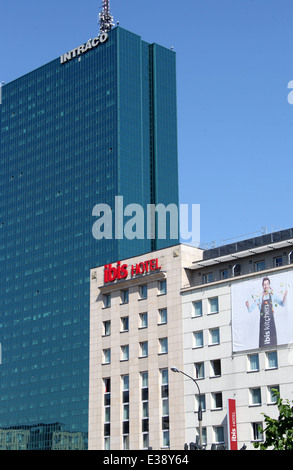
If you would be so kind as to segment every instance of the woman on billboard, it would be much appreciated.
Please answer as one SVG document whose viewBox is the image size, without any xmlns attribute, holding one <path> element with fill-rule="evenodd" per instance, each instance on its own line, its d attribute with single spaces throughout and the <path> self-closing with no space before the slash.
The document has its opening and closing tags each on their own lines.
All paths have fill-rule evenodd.
<svg viewBox="0 0 293 470">
<path fill-rule="evenodd" d="M 260 320 L 259 343 L 259 347 L 273 346 L 277 345 L 277 339 L 276 328 L 274 318 L 274 310 L 273 306 L 278 304 L 283 307 L 285 304 L 287 293 L 287 289 L 285 292 L 282 300 L 277 297 L 273 292 L 270 285 L 270 280 L 268 277 L 264 277 L 262 283 L 263 291 L 260 297 L 254 300 L 254 301 L 250 307 L 248 303 L 250 302 L 246 301 L 246 306 L 249 312 L 250 312 L 257 306 L 260 312 Z"/>
</svg>

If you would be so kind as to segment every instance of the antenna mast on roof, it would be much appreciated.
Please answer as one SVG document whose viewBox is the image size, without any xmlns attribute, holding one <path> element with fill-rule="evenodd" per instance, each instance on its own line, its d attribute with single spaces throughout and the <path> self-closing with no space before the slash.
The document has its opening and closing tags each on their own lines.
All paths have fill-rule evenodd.
<svg viewBox="0 0 293 470">
<path fill-rule="evenodd" d="M 99 16 L 100 32 L 103 33 L 110 31 L 114 25 L 113 21 L 113 17 L 110 13 L 110 0 L 103 0 L 103 9 Z"/>
</svg>

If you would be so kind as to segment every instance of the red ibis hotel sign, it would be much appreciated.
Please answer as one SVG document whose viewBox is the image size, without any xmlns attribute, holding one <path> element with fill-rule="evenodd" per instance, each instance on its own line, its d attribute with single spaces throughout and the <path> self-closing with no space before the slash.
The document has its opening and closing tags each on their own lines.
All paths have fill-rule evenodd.
<svg viewBox="0 0 293 470">
<path fill-rule="evenodd" d="M 137 263 L 130 266 L 126 264 L 121 264 L 119 260 L 116 267 L 111 264 L 104 265 L 104 283 L 114 282 L 115 280 L 119 280 L 127 278 L 130 272 L 132 277 L 136 275 L 140 275 L 160 270 L 161 268 L 159 264 L 158 258 L 149 260 Z"/>
<path fill-rule="evenodd" d="M 229 450 L 238 450 L 237 447 L 237 433 L 236 412 L 236 401 L 233 399 L 228 399 L 228 428 Z"/>
</svg>

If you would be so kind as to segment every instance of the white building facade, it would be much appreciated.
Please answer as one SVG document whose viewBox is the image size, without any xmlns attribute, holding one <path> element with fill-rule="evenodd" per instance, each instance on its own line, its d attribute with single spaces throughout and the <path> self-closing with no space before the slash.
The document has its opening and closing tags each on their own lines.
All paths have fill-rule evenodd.
<svg viewBox="0 0 293 470">
<path fill-rule="evenodd" d="M 184 344 L 184 371 L 196 379 L 200 389 L 200 399 L 191 380 L 185 379 L 186 407 L 186 442 L 194 441 L 194 426 L 199 434 L 197 419 L 194 415 L 200 402 L 203 410 L 202 427 L 203 442 L 209 449 L 213 445 L 241 449 L 244 445 L 249 449 L 253 449 L 253 443 L 264 439 L 260 429 L 265 427 L 264 414 L 274 418 L 279 417 L 274 390 L 278 390 L 283 399 L 293 400 L 293 284 L 292 229 L 289 233 L 281 232 L 204 252 L 203 260 L 193 264 L 188 270 L 190 283 L 182 289 Z M 234 417 L 234 429 L 229 428 L 228 400 L 236 413 Z M 269 287 L 265 294 L 264 285 Z"/>
<path fill-rule="evenodd" d="M 283 399 L 293 400 L 293 258 L 292 254 L 293 234 L 291 229 L 210 250 L 204 251 L 184 245 L 179 245 L 100 267 L 91 269 L 90 356 L 89 449 L 120 450 L 160 449 L 181 450 L 187 444 L 201 439 L 207 449 L 224 445 L 226 449 L 254 448 L 252 443 L 264 439 L 259 428 L 265 425 L 263 413 L 276 418 L 278 414 L 274 390 L 278 390 Z M 199 427 L 198 405 L 202 407 L 202 420 Z M 171 372 L 174 367 L 185 374 Z"/>
</svg>

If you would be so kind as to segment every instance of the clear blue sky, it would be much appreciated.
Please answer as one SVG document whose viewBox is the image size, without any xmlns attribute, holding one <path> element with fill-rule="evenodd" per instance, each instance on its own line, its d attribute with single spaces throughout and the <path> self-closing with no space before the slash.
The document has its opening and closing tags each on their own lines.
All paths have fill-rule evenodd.
<svg viewBox="0 0 293 470">
<path fill-rule="evenodd" d="M 142 36 L 144 40 L 168 47 L 174 46 L 177 56 L 179 167 L 180 203 L 201 205 L 201 243 L 208 244 L 215 240 L 218 245 L 231 238 L 260 231 L 264 226 L 269 231 L 293 226 L 292 206 L 293 146 L 293 106 L 288 103 L 288 84 L 293 78 L 293 0 L 155 0 L 111 0 L 111 9 L 115 22 L 119 21 L 121 26 Z M 42 65 L 85 42 L 98 32 L 97 17 L 102 1 L 54 0 L 15 0 L 11 2 L 2 2 L 0 18 L 0 81 L 8 82 Z"/>
</svg>

